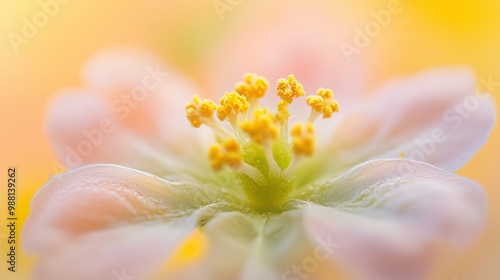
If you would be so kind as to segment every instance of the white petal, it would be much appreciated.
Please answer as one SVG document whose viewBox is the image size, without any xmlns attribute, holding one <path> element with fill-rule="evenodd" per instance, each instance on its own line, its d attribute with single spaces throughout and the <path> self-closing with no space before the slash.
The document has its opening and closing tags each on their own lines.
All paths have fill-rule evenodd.
<svg viewBox="0 0 500 280">
<path fill-rule="evenodd" d="M 111 228 L 124 224 L 142 222 L 153 219 L 168 219 L 189 214 L 201 207 L 220 201 L 216 190 L 186 182 L 180 183 L 169 182 L 150 174 L 119 166 L 109 165 L 89 165 L 54 177 L 36 194 L 32 201 L 30 214 L 23 230 L 23 244 L 29 251 L 49 251 L 58 246 L 60 242 L 72 240 L 84 234 Z"/>
<path fill-rule="evenodd" d="M 325 206 L 310 206 L 304 208 L 304 221 L 313 239 L 320 238 L 331 238 L 342 247 L 331 256 L 366 279 L 420 279 L 425 276 L 436 257 L 438 246 L 445 245 L 460 247 L 471 242 L 483 228 L 485 220 L 485 193 L 477 183 L 450 173 L 425 163 L 402 160 L 377 160 L 360 165 L 335 180 L 316 186 L 316 195 L 309 197 L 310 201 Z"/>
<path fill-rule="evenodd" d="M 46 280 L 65 280 L 69 279 L 80 280 L 111 279 L 129 279 L 128 275 L 132 279 L 143 279 L 154 272 L 174 251 L 194 229 L 196 225 L 194 218 L 183 221 L 167 222 L 147 222 L 136 224 L 128 224 L 89 233 L 70 240 L 60 240 L 52 251 L 41 256 L 35 274 L 35 279 Z"/>
<path fill-rule="evenodd" d="M 207 223 L 203 229 L 208 238 L 209 246 L 207 253 L 199 262 L 188 268 L 189 272 L 182 273 L 179 279 L 233 280 L 238 279 L 261 279 L 265 280 L 280 279 L 291 266 L 301 260 L 311 249 L 302 228 L 298 226 L 301 218 L 301 211 L 291 211 L 275 217 L 256 216 L 237 212 L 219 214 Z"/>
</svg>

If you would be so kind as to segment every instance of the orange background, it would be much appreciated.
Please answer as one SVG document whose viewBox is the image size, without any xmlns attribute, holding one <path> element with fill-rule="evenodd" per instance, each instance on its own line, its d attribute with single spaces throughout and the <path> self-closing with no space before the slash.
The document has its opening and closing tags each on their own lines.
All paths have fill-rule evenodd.
<svg viewBox="0 0 500 280">
<path fill-rule="evenodd" d="M 5 0 L 0 2 L 0 168 L 1 221 L 5 221 L 6 172 L 9 166 L 18 167 L 18 212 L 21 224 L 29 213 L 29 200 L 54 171 L 52 165 L 55 161 L 42 126 L 45 105 L 52 93 L 62 87 L 80 85 L 80 67 L 90 55 L 103 48 L 122 44 L 143 46 L 157 53 L 202 84 L 206 83 L 199 67 L 207 54 L 225 34 L 231 22 L 249 10 L 250 5 L 265 5 L 265 0 L 243 1 L 221 22 L 210 0 L 170 1 L 84 1 L 72 0 L 60 6 L 60 10 L 28 43 L 19 45 L 19 53 L 15 52 L 7 37 L 10 32 L 20 33 L 23 17 L 31 18 L 40 8 L 38 1 L 25 1 Z M 471 66 L 482 76 L 492 75 L 494 81 L 500 81 L 500 2 L 495 0 L 465 1 L 400 0 L 405 10 L 394 18 L 362 53 L 370 61 L 369 80 L 373 86 L 396 74 L 406 74 L 433 66 L 463 64 Z M 500 191 L 497 180 L 500 157 L 500 126 L 497 125 L 488 143 L 459 174 L 479 181 L 485 187 L 489 200 L 488 226 L 478 243 L 450 267 L 438 274 L 435 279 L 496 279 L 500 257 Z M 380 0 L 354 1 L 327 1 L 332 9 L 345 9 L 351 13 L 353 21 L 360 26 L 370 20 L 370 11 L 384 9 L 389 1 Z M 32 270 L 34 259 L 18 250 L 18 273 L 8 273 L 3 258 L 6 247 L 5 226 L 1 226 L 0 279 L 27 279 Z M 500 86 L 492 93 L 498 104 L 500 99 Z"/>
</svg>

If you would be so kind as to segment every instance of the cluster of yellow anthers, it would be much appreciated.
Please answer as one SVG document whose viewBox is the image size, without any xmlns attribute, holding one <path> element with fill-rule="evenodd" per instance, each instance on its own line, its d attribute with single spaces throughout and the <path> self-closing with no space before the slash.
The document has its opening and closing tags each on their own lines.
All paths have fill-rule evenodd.
<svg viewBox="0 0 500 280">
<path fill-rule="evenodd" d="M 254 74 L 246 74 L 243 82 L 238 83 L 235 88 L 236 92 L 242 95 L 247 99 L 249 103 L 254 104 L 260 98 L 264 96 L 268 88 L 268 82 L 262 77 L 258 77 Z"/>
<path fill-rule="evenodd" d="M 240 148 L 238 144 L 235 139 L 228 139 L 221 145 L 217 144 L 211 145 L 209 152 L 209 156 L 211 160 L 211 164 L 212 168 L 218 170 L 222 169 L 225 164 L 233 168 L 238 167 L 242 161 L 242 157 L 240 152 Z"/>
<path fill-rule="evenodd" d="M 217 105 L 211 100 L 201 100 L 198 96 L 194 96 L 192 102 L 186 106 L 187 117 L 193 127 L 197 128 L 204 124 L 214 129 L 219 143 L 214 144 L 210 149 L 209 154 L 212 168 L 220 171 L 225 165 L 237 170 L 245 164 L 240 145 L 250 141 L 262 145 L 268 157 L 272 157 L 272 143 L 284 133 L 288 133 L 288 120 L 290 116 L 288 106 L 297 98 L 304 96 L 305 92 L 302 86 L 293 75 L 278 80 L 276 88 L 277 94 L 281 99 L 274 114 L 267 109 L 258 107 L 258 100 L 264 96 L 268 88 L 268 83 L 265 79 L 254 74 L 246 74 L 243 82 L 237 84 L 234 92 L 226 92 Z M 311 156 L 314 152 L 315 140 L 313 123 L 320 114 L 325 118 L 330 118 L 332 114 L 339 111 L 339 103 L 333 99 L 334 95 L 331 90 L 322 88 L 317 91 L 317 95 L 306 97 L 306 103 L 312 109 L 309 118 L 305 126 L 299 123 L 293 126 L 290 132 L 293 153 L 297 156 Z M 233 132 L 231 132 L 214 119 L 215 114 L 220 121 L 227 121 L 232 125 Z M 247 113 L 251 109 L 251 116 Z"/>
<path fill-rule="evenodd" d="M 217 107 L 213 101 L 209 100 L 201 100 L 198 96 L 194 96 L 191 103 L 186 106 L 186 111 L 187 117 L 193 127 L 198 128 L 206 121 L 212 119 L 213 114 Z"/>
<path fill-rule="evenodd" d="M 305 130 L 302 124 L 298 123 L 293 126 L 290 132 L 292 137 L 294 153 L 298 155 L 302 154 L 307 156 L 311 156 L 314 152 L 314 144 L 315 140 L 314 131 L 314 125 L 309 121 L 306 125 Z"/>
<path fill-rule="evenodd" d="M 321 114 L 323 114 L 323 118 L 331 118 L 332 114 L 339 111 L 339 105 L 337 101 L 333 100 L 334 95 L 330 89 L 319 88 L 316 96 L 308 96 L 306 99 L 307 104 L 312 108 L 312 112 L 311 117 L 315 119 L 315 118 Z"/>
</svg>

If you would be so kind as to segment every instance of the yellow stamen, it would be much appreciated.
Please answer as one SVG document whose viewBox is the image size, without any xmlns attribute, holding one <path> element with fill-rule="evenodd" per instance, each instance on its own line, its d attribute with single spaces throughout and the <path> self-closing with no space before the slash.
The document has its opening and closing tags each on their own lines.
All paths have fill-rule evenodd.
<svg viewBox="0 0 500 280">
<path fill-rule="evenodd" d="M 311 108 L 311 114 L 309 120 L 311 122 L 315 120 L 319 115 L 323 114 L 323 118 L 331 118 L 332 114 L 339 111 L 339 103 L 335 100 L 333 100 L 334 95 L 330 89 L 325 89 L 321 88 L 317 90 L 317 95 L 313 96 L 309 96 L 306 98 L 306 102 Z"/>
<path fill-rule="evenodd" d="M 282 100 L 279 102 L 276 114 L 276 118 L 282 123 L 285 123 L 288 119 L 290 115 L 288 111 L 288 106 L 292 103 L 294 98 L 298 98 L 299 97 L 304 96 L 305 92 L 301 84 L 296 80 L 294 75 L 289 75 L 286 79 L 282 78 L 278 80 L 277 85 L 277 94 Z"/>
<path fill-rule="evenodd" d="M 248 134 L 252 139 L 254 141 L 260 144 L 265 144 L 272 140 L 278 138 L 279 132 L 278 128 L 275 123 L 276 121 L 275 117 L 265 108 L 263 109 L 258 109 L 253 112 L 253 120 L 249 120 L 241 122 L 240 126 L 242 130 Z"/>
<path fill-rule="evenodd" d="M 277 93 L 280 98 L 290 104 L 292 103 L 294 98 L 297 98 L 301 96 L 304 96 L 305 93 L 303 88 L 301 84 L 296 80 L 294 75 L 289 75 L 286 79 L 282 78 L 278 80 L 277 85 Z"/>
<path fill-rule="evenodd" d="M 285 123 L 288 119 L 290 116 L 290 114 L 288 110 L 288 105 L 290 105 L 289 103 L 284 100 L 281 100 L 278 104 L 277 111 L 275 115 L 276 119 L 282 123 Z"/>
<path fill-rule="evenodd" d="M 311 113 L 307 122 L 302 124 L 295 124 L 290 131 L 288 121 L 290 117 L 289 107 L 295 99 L 305 95 L 303 87 L 293 75 L 277 80 L 276 91 L 280 100 L 275 111 L 271 111 L 267 108 L 259 107 L 259 99 L 265 95 L 269 85 L 265 79 L 252 73 L 244 75 L 244 81 L 236 84 L 235 91 L 226 93 L 219 101 L 218 105 L 211 101 L 203 100 L 195 96 L 190 104 L 186 105 L 186 115 L 192 126 L 197 127 L 205 124 L 214 130 L 217 142 L 210 147 L 208 157 L 212 169 L 216 171 L 224 170 L 236 181 L 231 187 L 240 188 L 250 210 L 262 213 L 281 213 L 284 205 L 300 189 L 295 189 L 297 183 L 295 175 L 298 167 L 305 158 L 315 153 L 316 140 L 313 122 L 320 114 L 325 118 L 330 118 L 334 113 L 339 111 L 339 104 L 334 99 L 332 90 L 319 88 L 316 95 L 307 97 L 306 102 L 311 109 Z M 223 125 L 223 121 L 228 121 L 232 127 Z"/>
<path fill-rule="evenodd" d="M 266 79 L 262 77 L 258 76 L 254 73 L 247 73 L 245 76 L 245 82 L 241 82 L 236 85 L 235 91 L 241 95 L 245 96 L 250 103 L 254 103 L 257 99 L 262 98 L 265 94 L 267 90 L 269 85 Z"/>
<path fill-rule="evenodd" d="M 193 127 L 198 128 L 204 123 L 204 119 L 211 119 L 216 109 L 216 106 L 214 102 L 210 100 L 201 100 L 199 96 L 193 96 L 192 102 L 185 106 L 187 119 L 188 119 Z"/>
<path fill-rule="evenodd" d="M 212 145 L 209 150 L 209 156 L 211 167 L 215 170 L 220 170 L 226 165 L 232 168 L 236 168 L 240 166 L 243 161 L 243 159 L 241 155 L 239 146 L 235 139 L 229 139 L 224 142 L 223 145 L 217 144 L 217 143 Z"/>
<path fill-rule="evenodd" d="M 293 126 L 290 132 L 291 133 L 293 149 L 296 155 L 301 155 L 310 156 L 314 153 L 315 145 L 314 125 L 309 121 L 306 125 L 305 130 L 302 124 L 298 123 Z"/>
<path fill-rule="evenodd" d="M 233 124 L 236 120 L 236 118 L 239 114 L 247 112 L 248 108 L 249 108 L 249 104 L 245 97 L 241 95 L 236 92 L 227 92 L 219 101 L 219 105 L 217 108 L 217 114 L 218 118 L 222 121 L 227 119 Z"/>
</svg>

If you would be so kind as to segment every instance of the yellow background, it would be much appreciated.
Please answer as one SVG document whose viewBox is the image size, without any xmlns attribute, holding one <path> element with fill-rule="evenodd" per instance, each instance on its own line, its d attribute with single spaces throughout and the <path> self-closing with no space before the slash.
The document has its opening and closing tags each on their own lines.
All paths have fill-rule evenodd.
<svg viewBox="0 0 500 280">
<path fill-rule="evenodd" d="M 42 125 L 44 109 L 49 96 L 61 87 L 80 85 L 80 67 L 92 53 L 108 46 L 131 44 L 149 48 L 190 75 L 202 85 L 206 83 L 198 66 L 206 54 L 224 34 L 233 19 L 244 14 L 248 5 L 265 5 L 265 0 L 243 0 L 222 22 L 214 9 L 212 0 L 184 1 L 134 1 L 122 0 L 94 1 L 70 0 L 68 4 L 60 5 L 60 11 L 26 44 L 19 45 L 19 53 L 15 52 L 8 39 L 9 32 L 20 33 L 23 17 L 30 17 L 41 8 L 37 1 L 2 0 L 0 4 L 0 164 L 1 225 L 5 219 L 6 173 L 9 166 L 18 167 L 18 216 L 23 222 L 29 212 L 29 201 L 38 188 L 49 178 L 55 159 L 51 151 Z M 369 81 L 374 86 L 395 74 L 406 74 L 433 66 L 463 64 L 473 67 L 481 76 L 493 75 L 493 81 L 500 81 L 500 2 L 495 0 L 444 0 L 440 1 L 422 0 L 401 0 L 404 11 L 393 18 L 391 24 L 383 30 L 363 52 L 370 62 Z M 500 256 L 500 191 L 498 185 L 500 125 L 497 125 L 488 143 L 458 174 L 477 180 L 485 187 L 489 200 L 488 225 L 480 240 L 462 257 L 437 275 L 435 279 L 497 279 Z M 333 10 L 341 8 L 353 13 L 353 20 L 361 26 L 371 19 L 369 11 L 386 8 L 388 0 L 349 1 L 328 1 Z M 27 279 L 35 259 L 18 251 L 18 273 L 7 273 L 4 259 L 6 226 L 1 227 L 0 279 Z M 498 105 L 500 94 L 500 86 L 493 93 Z"/>
</svg>

